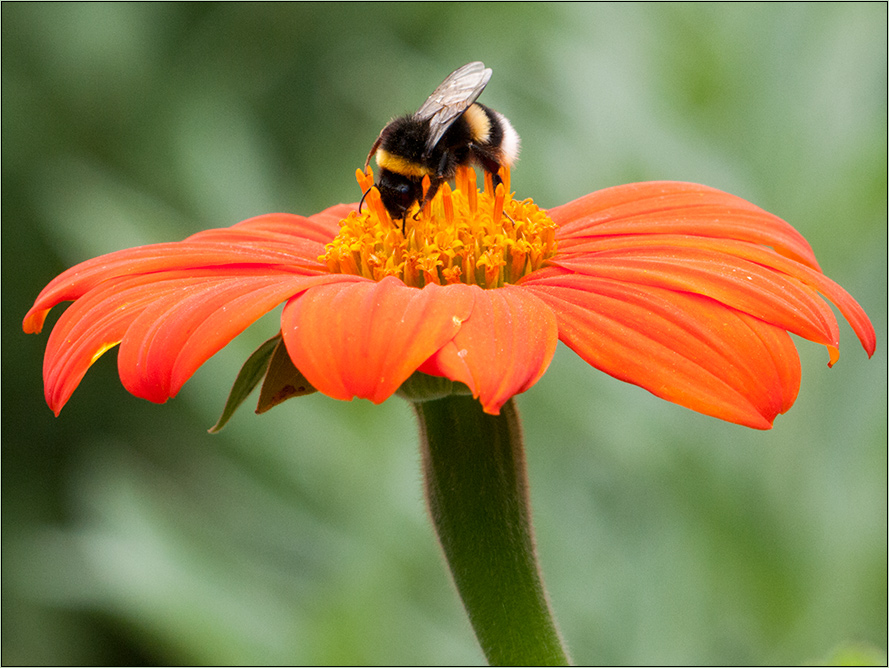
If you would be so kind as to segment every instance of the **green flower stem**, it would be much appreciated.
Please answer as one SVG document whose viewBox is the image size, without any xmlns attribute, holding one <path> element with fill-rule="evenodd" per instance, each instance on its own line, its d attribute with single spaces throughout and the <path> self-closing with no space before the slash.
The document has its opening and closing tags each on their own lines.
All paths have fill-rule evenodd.
<svg viewBox="0 0 889 668">
<path fill-rule="evenodd" d="M 500 416 L 487 415 L 473 397 L 455 395 L 413 404 L 420 422 L 425 489 L 432 518 L 455 583 L 485 655 L 492 665 L 569 665 L 569 659 L 559 637 L 544 590 L 533 539 L 526 469 L 520 421 L 513 399 L 503 406 Z"/>
</svg>

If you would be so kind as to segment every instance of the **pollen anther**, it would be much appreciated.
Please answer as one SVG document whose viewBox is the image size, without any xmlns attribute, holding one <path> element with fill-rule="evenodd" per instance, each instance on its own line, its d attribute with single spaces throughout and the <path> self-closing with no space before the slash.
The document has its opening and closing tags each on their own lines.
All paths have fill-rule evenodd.
<svg viewBox="0 0 889 668">
<path fill-rule="evenodd" d="M 407 213 L 403 234 L 401 222 L 390 218 L 373 183 L 373 175 L 359 170 L 356 175 L 360 187 L 364 188 L 366 206 L 361 214 L 354 210 L 340 222 L 340 233 L 325 248 L 325 254 L 320 258 L 332 272 L 354 274 L 378 280 L 391 275 L 398 277 L 407 285 L 420 288 L 430 283 L 445 285 L 457 283 L 475 284 L 488 290 L 515 282 L 542 265 L 556 253 L 555 223 L 530 200 L 516 201 L 509 191 L 509 170 L 504 168 L 499 175 L 502 182 L 495 188 L 491 176 L 486 173 L 484 191 L 476 190 L 476 174 L 470 167 L 457 169 L 454 189 L 446 182 L 420 211 L 415 207 Z"/>
</svg>

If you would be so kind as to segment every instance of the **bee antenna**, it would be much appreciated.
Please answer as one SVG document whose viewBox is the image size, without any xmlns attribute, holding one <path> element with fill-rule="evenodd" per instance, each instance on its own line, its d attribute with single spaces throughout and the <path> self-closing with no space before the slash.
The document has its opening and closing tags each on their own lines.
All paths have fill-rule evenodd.
<svg viewBox="0 0 889 668">
<path fill-rule="evenodd" d="M 371 186 L 364 192 L 362 197 L 359 203 L 358 213 L 361 214 L 361 212 L 362 206 L 366 198 L 373 186 Z"/>
</svg>

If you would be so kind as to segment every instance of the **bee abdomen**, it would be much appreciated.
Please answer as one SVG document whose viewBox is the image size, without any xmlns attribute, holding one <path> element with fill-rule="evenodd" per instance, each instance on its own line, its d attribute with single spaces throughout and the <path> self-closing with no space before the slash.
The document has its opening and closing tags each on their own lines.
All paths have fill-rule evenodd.
<svg viewBox="0 0 889 668">
<path fill-rule="evenodd" d="M 508 119 L 499 112 L 476 102 L 467 110 L 467 114 L 476 106 L 484 115 L 484 122 L 476 121 L 475 127 L 482 128 L 487 126 L 487 132 L 483 141 L 480 136 L 478 141 L 497 150 L 501 162 L 511 167 L 517 159 L 520 148 L 520 137 Z"/>
</svg>

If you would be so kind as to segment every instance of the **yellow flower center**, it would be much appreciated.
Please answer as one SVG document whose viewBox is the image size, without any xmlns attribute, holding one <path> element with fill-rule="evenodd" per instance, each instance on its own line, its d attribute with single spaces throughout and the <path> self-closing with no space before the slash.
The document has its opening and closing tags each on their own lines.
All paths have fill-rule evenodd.
<svg viewBox="0 0 889 668">
<path fill-rule="evenodd" d="M 401 220 L 392 221 L 373 182 L 373 173 L 358 171 L 356 176 L 362 192 L 366 192 L 364 213 L 352 212 L 340 222 L 340 232 L 325 248 L 326 253 L 319 258 L 333 272 L 359 275 L 378 281 L 388 276 L 396 276 L 409 286 L 421 288 L 430 283 L 442 285 L 458 283 L 475 284 L 485 288 L 496 288 L 516 281 L 542 266 L 556 251 L 555 224 L 531 199 L 516 201 L 509 193 L 509 170 L 503 167 L 500 174 L 504 182 L 493 189 L 491 176 L 485 173 L 485 191 L 477 191 L 475 170 L 467 167 L 457 169 L 455 190 L 444 182 L 430 202 L 418 212 L 416 204 L 404 220 L 404 234 Z M 423 192 L 429 187 L 426 176 Z"/>
</svg>

